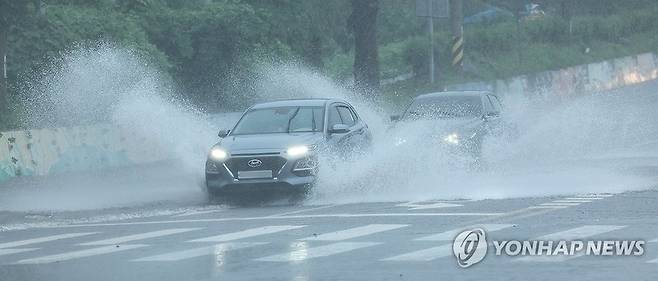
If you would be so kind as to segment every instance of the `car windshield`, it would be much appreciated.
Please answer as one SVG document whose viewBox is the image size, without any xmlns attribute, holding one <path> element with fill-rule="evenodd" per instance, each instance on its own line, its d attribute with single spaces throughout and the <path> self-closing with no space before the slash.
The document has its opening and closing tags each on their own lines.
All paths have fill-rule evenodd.
<svg viewBox="0 0 658 281">
<path fill-rule="evenodd" d="M 257 109 L 253 109 L 247 112 L 241 119 L 234 129 L 231 135 L 261 134 L 274 133 L 320 132 L 323 130 L 324 118 L 324 107 L 310 107 L 288 106 L 286 107 L 280 107 Z"/>
<path fill-rule="evenodd" d="M 439 96 L 437 97 L 422 98 L 414 101 L 407 110 L 404 115 L 404 119 L 438 119 L 468 117 L 473 117 L 480 116 L 482 111 L 482 104 L 480 96 Z"/>
</svg>

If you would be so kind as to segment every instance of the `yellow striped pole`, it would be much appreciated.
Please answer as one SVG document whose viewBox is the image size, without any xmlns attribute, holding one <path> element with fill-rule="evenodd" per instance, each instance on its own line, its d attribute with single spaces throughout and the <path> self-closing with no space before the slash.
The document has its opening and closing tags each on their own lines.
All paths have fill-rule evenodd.
<svg viewBox="0 0 658 281">
<path fill-rule="evenodd" d="M 461 68 L 463 65 L 464 52 L 463 47 L 463 36 L 454 36 L 452 42 L 452 46 L 451 50 L 452 56 L 452 65 L 455 67 Z"/>
</svg>

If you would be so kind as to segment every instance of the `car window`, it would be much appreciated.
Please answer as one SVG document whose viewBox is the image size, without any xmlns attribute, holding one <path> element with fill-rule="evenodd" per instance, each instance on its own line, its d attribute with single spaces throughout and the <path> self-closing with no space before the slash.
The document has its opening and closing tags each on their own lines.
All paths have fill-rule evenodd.
<svg viewBox="0 0 658 281">
<path fill-rule="evenodd" d="M 497 113 L 500 113 L 502 109 L 499 102 L 496 97 L 489 95 L 487 95 L 488 99 L 491 104 L 493 108 L 493 111 Z"/>
<path fill-rule="evenodd" d="M 269 133 L 313 132 L 319 132 L 323 130 L 323 123 L 324 109 L 321 107 L 307 107 L 290 106 L 286 107 L 281 107 L 257 109 L 253 109 L 245 113 L 233 130 L 232 135 L 260 134 Z"/>
<path fill-rule="evenodd" d="M 332 106 L 329 112 L 328 123 L 328 128 L 331 129 L 333 125 L 338 124 L 342 124 L 343 122 L 337 108 L 338 107 Z"/>
<path fill-rule="evenodd" d="M 342 106 L 337 107 L 337 108 L 340 114 L 340 116 L 343 122 L 343 124 L 350 126 L 353 126 L 356 122 L 352 113 L 348 107 Z"/>
</svg>

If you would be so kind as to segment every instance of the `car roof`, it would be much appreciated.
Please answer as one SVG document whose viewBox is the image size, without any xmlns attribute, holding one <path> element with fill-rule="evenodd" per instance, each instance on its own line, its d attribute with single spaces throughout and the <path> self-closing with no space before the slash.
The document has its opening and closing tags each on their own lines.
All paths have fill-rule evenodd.
<svg viewBox="0 0 658 281">
<path fill-rule="evenodd" d="M 300 99 L 287 99 L 271 101 L 266 102 L 258 103 L 252 106 L 253 109 L 266 108 L 276 107 L 295 106 L 324 106 L 330 102 L 339 102 L 348 103 L 342 99 L 332 98 L 302 98 Z"/>
<path fill-rule="evenodd" d="M 425 94 L 417 96 L 415 99 L 422 99 L 435 97 L 444 96 L 451 96 L 455 97 L 460 96 L 481 96 L 485 94 L 489 94 L 494 95 L 494 94 L 488 91 L 446 91 L 444 92 L 438 92 Z"/>
</svg>

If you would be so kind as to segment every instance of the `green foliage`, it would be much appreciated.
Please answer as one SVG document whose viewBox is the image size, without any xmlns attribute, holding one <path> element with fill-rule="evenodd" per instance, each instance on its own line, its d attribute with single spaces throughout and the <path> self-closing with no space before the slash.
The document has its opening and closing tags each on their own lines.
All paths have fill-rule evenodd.
<svg viewBox="0 0 658 281">
<path fill-rule="evenodd" d="M 353 38 L 347 22 L 351 9 L 351 0 L 186 0 L 44 0 L 46 11 L 40 15 L 34 1 L 0 0 L 0 27 L 9 28 L 8 70 L 10 89 L 15 93 L 31 74 L 53 66 L 53 61 L 70 48 L 106 42 L 133 50 L 151 65 L 168 74 L 180 85 L 191 101 L 201 104 L 222 104 L 222 100 L 231 100 L 232 89 L 253 77 L 254 65 L 285 60 L 300 61 L 338 80 L 352 80 L 354 59 Z M 439 81 L 434 85 L 427 85 L 429 43 L 426 20 L 415 17 L 415 1 L 379 0 L 379 12 L 377 20 L 380 69 L 381 79 L 387 79 L 412 72 L 417 78 L 388 86 L 390 92 L 437 90 L 443 85 L 474 80 L 501 78 L 531 72 L 553 69 L 647 51 L 658 51 L 658 3 L 654 0 L 537 0 L 544 8 L 547 16 L 532 20 L 518 20 L 509 16 L 484 23 L 465 25 L 466 74 L 455 72 L 451 66 L 449 25 L 446 19 L 437 19 L 435 23 L 435 57 Z M 506 14 L 517 14 L 526 0 L 464 0 L 464 15 L 471 15 L 494 7 L 504 10 Z M 0 125 L 10 124 L 6 113 Z"/>
</svg>

